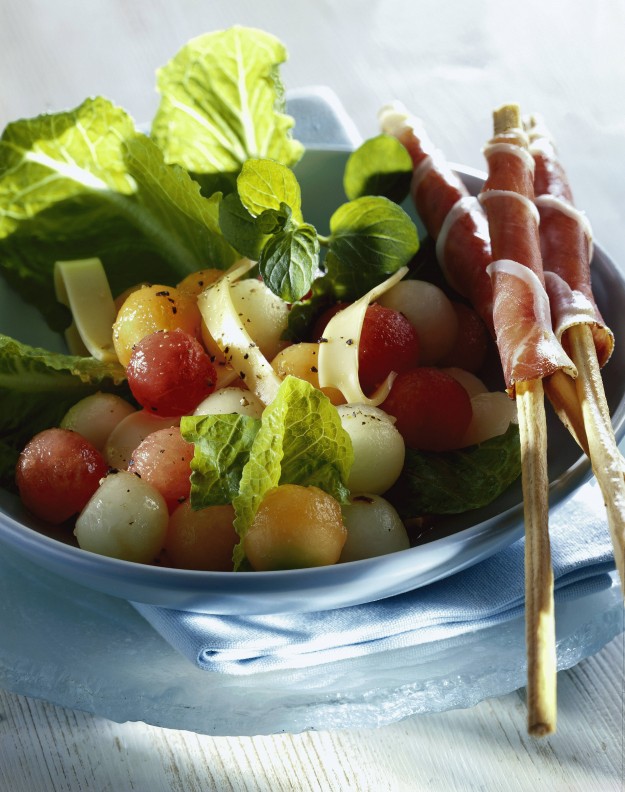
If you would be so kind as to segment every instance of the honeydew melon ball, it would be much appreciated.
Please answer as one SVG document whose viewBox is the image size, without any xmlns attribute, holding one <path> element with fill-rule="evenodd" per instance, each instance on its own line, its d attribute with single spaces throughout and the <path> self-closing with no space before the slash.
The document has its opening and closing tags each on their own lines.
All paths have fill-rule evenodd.
<svg viewBox="0 0 625 792">
<path fill-rule="evenodd" d="M 419 364 L 423 366 L 434 365 L 448 354 L 454 345 L 458 329 L 458 319 L 452 303 L 439 287 L 426 281 L 416 280 L 405 280 L 399 282 L 378 299 L 379 304 L 402 313 L 415 328 L 419 338 Z"/>
<path fill-rule="evenodd" d="M 397 480 L 403 467 L 405 456 L 405 442 L 394 424 L 394 419 L 379 408 L 361 404 L 339 405 L 338 410 L 342 425 L 351 438 L 354 454 L 354 461 L 347 484 L 352 493 L 364 492 L 378 494 L 386 492 Z"/>
<path fill-rule="evenodd" d="M 157 558 L 164 544 L 169 520 L 169 513 L 164 498 L 155 488 L 134 474 L 124 471 L 118 471 L 105 477 L 98 488 L 77 519 L 74 533 L 80 547 L 85 550 L 109 557 L 141 563 L 150 564 Z"/>
<path fill-rule="evenodd" d="M 114 394 L 98 392 L 82 399 L 70 408 L 61 421 L 60 427 L 75 431 L 85 438 L 99 451 L 103 451 L 108 438 L 117 425 L 126 417 L 135 412 L 135 408 L 124 399 Z"/>
<path fill-rule="evenodd" d="M 342 509 L 344 523 L 347 529 L 347 538 L 340 557 L 340 562 L 360 560 L 408 549 L 410 545 L 408 536 L 404 525 L 396 510 L 388 501 L 376 494 L 368 493 L 352 497 L 349 504 Z"/>
<path fill-rule="evenodd" d="M 478 444 L 497 436 L 503 435 L 508 429 L 511 423 L 517 423 L 518 419 L 516 402 L 505 393 L 500 391 L 496 391 L 478 394 L 471 399 L 472 411 L 472 419 L 463 438 L 461 447 Z"/>
<path fill-rule="evenodd" d="M 144 410 L 139 410 L 131 413 L 121 420 L 109 435 L 104 446 L 103 455 L 108 465 L 115 469 L 126 469 L 134 451 L 146 437 L 159 430 L 179 425 L 180 421 L 179 417 L 162 417 L 156 416 Z"/>
<path fill-rule="evenodd" d="M 470 398 L 489 391 L 482 380 L 477 377 L 476 375 L 458 367 L 447 367 L 440 370 L 448 374 L 458 381 L 466 390 Z"/>
<path fill-rule="evenodd" d="M 245 415 L 257 418 L 261 418 L 264 407 L 262 403 L 254 393 L 243 388 L 233 387 L 227 387 L 215 391 L 203 400 L 195 409 L 194 415 L 198 416 L 203 415 L 236 414 Z"/>
</svg>

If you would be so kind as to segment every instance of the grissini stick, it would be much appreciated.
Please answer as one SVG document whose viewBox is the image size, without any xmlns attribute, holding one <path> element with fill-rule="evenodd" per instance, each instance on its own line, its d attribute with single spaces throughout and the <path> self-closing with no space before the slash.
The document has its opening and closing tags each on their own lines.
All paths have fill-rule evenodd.
<svg viewBox="0 0 625 792">
<path fill-rule="evenodd" d="M 616 443 L 600 370 L 608 362 L 614 347 L 614 338 L 595 303 L 591 282 L 592 232 L 586 216 L 575 208 L 571 188 L 550 134 L 540 118 L 532 115 L 524 124 L 530 140 L 530 150 L 535 163 L 534 189 L 536 205 L 540 215 L 540 241 L 546 285 L 550 301 L 554 330 L 571 356 L 578 370 L 575 388 L 583 423 L 589 457 L 604 499 L 616 565 L 620 576 L 622 590 L 625 596 L 625 480 L 623 476 L 623 460 Z M 561 397 L 562 382 L 555 380 L 545 385 Z"/>
<path fill-rule="evenodd" d="M 545 289 L 538 228 L 539 220 L 533 193 L 534 162 L 528 150 L 528 138 L 522 127 L 520 111 L 518 105 L 506 105 L 494 111 L 494 134 L 484 150 L 489 174 L 479 197 L 488 219 L 493 261 L 488 268 L 493 284 L 493 319 L 508 391 L 516 395 L 520 431 L 526 544 L 525 552 L 528 731 L 537 737 L 552 733 L 556 727 L 556 661 L 553 586 L 548 520 L 547 434 L 542 379 L 560 369 L 575 377 L 575 367 L 553 333 L 548 297 Z"/>
<path fill-rule="evenodd" d="M 403 105 L 396 103 L 383 108 L 380 113 L 381 130 L 398 138 L 410 154 L 414 169 L 411 190 L 415 207 L 429 234 L 436 241 L 437 257 L 448 282 L 461 294 L 467 298 L 494 334 L 493 303 L 493 288 L 489 269 L 493 258 L 487 219 L 478 201 L 471 197 L 440 151 L 434 147 L 420 120 L 408 113 Z M 537 336 L 538 345 L 525 344 L 523 331 L 518 345 L 512 337 L 517 315 L 515 309 L 507 322 L 504 311 L 500 312 L 500 353 L 502 365 L 508 376 L 506 380 L 510 394 L 515 395 L 517 381 L 521 390 L 525 390 L 524 378 L 542 377 L 564 369 L 572 371 L 573 367 L 552 333 L 546 294 L 535 303 L 529 289 L 526 309 L 529 313 L 525 327 L 536 323 L 530 312 L 536 304 L 542 313 Z M 545 447 L 544 423 L 538 436 L 525 437 L 525 479 L 531 482 L 536 478 L 545 485 L 546 473 L 543 456 L 530 453 L 528 448 Z M 555 728 L 555 693 L 550 708 L 554 715 L 542 718 Z M 528 417 L 520 418 L 528 429 L 538 428 Z M 535 505 L 529 505 L 530 514 L 541 510 Z M 544 656 L 544 649 L 540 648 L 532 653 Z M 549 582 L 546 588 L 548 602 L 551 596 Z M 533 503 L 535 490 L 530 486 L 530 496 Z M 532 398 L 524 395 L 522 401 L 531 403 Z M 539 499 L 544 502 L 546 496 L 544 490 Z M 550 688 L 555 692 L 555 679 Z M 533 732 L 540 732 L 542 727 L 536 727 Z M 536 640 L 530 643 L 536 648 Z M 538 686 L 531 684 L 532 691 Z"/>
</svg>

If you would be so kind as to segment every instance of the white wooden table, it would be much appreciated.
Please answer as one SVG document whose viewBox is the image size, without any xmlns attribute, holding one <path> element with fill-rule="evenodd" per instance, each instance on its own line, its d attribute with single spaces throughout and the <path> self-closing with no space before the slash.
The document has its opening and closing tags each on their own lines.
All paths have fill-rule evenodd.
<svg viewBox="0 0 625 792">
<path fill-rule="evenodd" d="M 3 0 L 0 12 L 0 126 L 15 118 L 77 105 L 86 95 L 102 94 L 114 99 L 140 120 L 150 118 L 156 105 L 153 73 L 190 37 L 237 23 L 269 29 L 285 43 L 291 56 L 282 73 L 289 89 L 320 83 L 333 87 L 364 137 L 376 133 L 376 109 L 396 97 L 427 119 L 431 134 L 453 160 L 482 168 L 480 149 L 489 134 L 491 108 L 511 99 L 544 114 L 555 131 L 574 186 L 578 204 L 588 211 L 598 239 L 617 260 L 625 249 L 625 109 L 621 87 L 625 84 L 625 8 L 620 0 L 603 0 L 598 4 L 529 0 L 522 6 L 485 1 L 444 4 L 431 0 L 408 4 L 401 0 L 306 0 L 302 2 L 231 0 L 227 3 L 153 0 L 89 0 Z M 4 792 L 213 790 L 522 790 L 537 789 L 609 792 L 625 789 L 625 640 L 621 635 L 593 657 L 559 676 L 559 722 L 557 735 L 538 742 L 526 736 L 523 690 L 469 709 L 419 716 L 380 729 L 252 737 L 208 737 L 132 723 L 122 724 L 0 691 L 0 790 Z"/>
</svg>

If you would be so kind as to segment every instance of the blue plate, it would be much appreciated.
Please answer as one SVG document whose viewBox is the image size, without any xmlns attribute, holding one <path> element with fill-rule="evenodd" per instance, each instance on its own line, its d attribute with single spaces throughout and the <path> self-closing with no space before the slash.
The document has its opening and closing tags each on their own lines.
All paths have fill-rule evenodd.
<svg viewBox="0 0 625 792">
<path fill-rule="evenodd" d="M 485 508 L 444 520 L 419 547 L 381 557 L 329 567 L 300 570 L 241 574 L 189 571 L 146 566 L 87 553 L 72 544 L 72 537 L 46 526 L 26 513 L 18 499 L 4 491 L 0 492 L 0 540 L 33 562 L 65 578 L 116 597 L 173 608 L 223 614 L 254 614 L 331 609 L 388 597 L 444 578 L 481 560 L 517 540 L 523 533 L 522 495 L 520 481 Z M 346 146 L 309 147 L 296 172 L 302 186 L 304 216 L 325 234 L 331 212 L 345 200 L 342 188 L 342 176 L 348 152 Z M 555 416 L 548 415 L 550 501 L 552 506 L 569 495 L 591 475 L 589 464 Z M 593 284 L 596 300 L 619 345 L 625 338 L 625 282 L 612 259 L 596 244 L 593 262 Z M 23 304 L 6 286 L 0 283 L 0 331 L 31 344 L 62 350 L 62 338 L 51 333 L 36 311 Z M 625 356 L 615 355 L 604 370 L 604 383 L 618 438 L 622 435 L 625 417 Z M 458 167 L 470 190 L 476 192 L 481 184 L 481 173 Z"/>
</svg>

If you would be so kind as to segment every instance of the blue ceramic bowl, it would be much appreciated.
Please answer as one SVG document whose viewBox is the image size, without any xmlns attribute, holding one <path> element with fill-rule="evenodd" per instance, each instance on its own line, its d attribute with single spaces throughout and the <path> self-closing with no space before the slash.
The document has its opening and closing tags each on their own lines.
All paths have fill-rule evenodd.
<svg viewBox="0 0 625 792">
<path fill-rule="evenodd" d="M 72 543 L 73 537 L 44 525 L 25 512 L 17 498 L 0 490 L 0 543 L 6 543 L 37 564 L 64 578 L 117 597 L 174 608 L 222 614 L 253 614 L 320 610 L 352 605 L 393 595 L 439 580 L 477 562 L 519 539 L 523 533 L 522 494 L 520 480 L 486 508 L 446 519 L 417 547 L 377 558 L 314 569 L 239 574 L 177 570 L 121 561 L 85 552 Z M 330 147 L 310 148 L 296 170 L 302 187 L 304 216 L 325 233 L 331 212 L 344 201 L 342 178 L 348 150 Z M 550 502 L 552 506 L 569 496 L 591 475 L 589 464 L 554 415 L 548 415 Z M 625 339 L 625 280 L 609 256 L 597 244 L 593 262 L 593 285 L 598 305 L 617 338 L 617 352 Z M 24 304 L 0 283 L 0 331 L 29 343 L 62 351 L 63 340 L 50 332 L 35 310 Z M 616 353 L 604 370 L 604 383 L 617 435 L 622 436 L 625 416 L 625 356 Z M 470 190 L 477 193 L 482 181 L 480 173 L 458 168 Z"/>
</svg>

